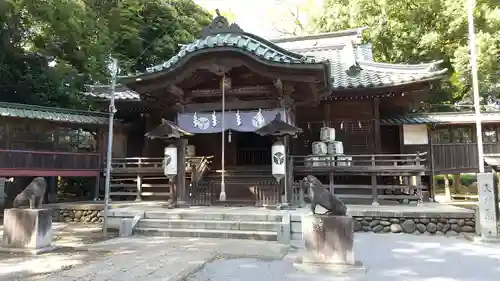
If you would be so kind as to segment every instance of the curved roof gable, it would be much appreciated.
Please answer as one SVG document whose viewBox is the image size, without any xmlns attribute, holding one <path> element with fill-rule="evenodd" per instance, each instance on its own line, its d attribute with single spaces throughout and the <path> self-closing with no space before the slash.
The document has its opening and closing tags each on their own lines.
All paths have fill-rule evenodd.
<svg viewBox="0 0 500 281">
<path fill-rule="evenodd" d="M 186 58 L 211 49 L 233 50 L 245 53 L 256 57 L 269 63 L 287 65 L 315 65 L 322 64 L 328 72 L 328 61 L 323 59 L 294 52 L 285 49 L 261 37 L 243 31 L 238 25 L 234 23 L 230 25 L 226 18 L 218 14 L 209 26 L 205 27 L 201 38 L 189 44 L 183 45 L 178 53 L 168 60 L 160 64 L 147 68 L 145 73 L 139 74 L 139 76 L 163 71 L 167 72 L 175 68 Z"/>
</svg>

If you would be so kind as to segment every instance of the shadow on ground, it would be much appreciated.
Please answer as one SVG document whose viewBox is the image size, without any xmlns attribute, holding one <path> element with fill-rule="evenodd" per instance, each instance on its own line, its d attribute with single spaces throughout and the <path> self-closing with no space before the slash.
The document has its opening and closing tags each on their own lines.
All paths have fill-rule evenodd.
<svg viewBox="0 0 500 281">
<path fill-rule="evenodd" d="M 107 256 L 111 252 L 95 250 L 89 251 L 84 248 L 87 246 L 116 237 L 116 233 L 110 233 L 107 239 L 103 235 L 100 225 L 53 223 L 53 244 L 57 247 L 55 251 L 35 256 L 25 255 L 17 253 L 0 253 L 0 280 L 31 280 L 36 277 L 38 281 L 39 276 L 69 269 Z M 3 226 L 0 232 L 0 241 L 3 234 Z"/>
<path fill-rule="evenodd" d="M 291 251 L 283 261 L 266 261 L 250 259 L 217 260 L 208 264 L 201 270 L 190 277 L 187 281 L 224 280 L 253 281 L 280 280 L 341 281 L 366 281 L 370 280 L 391 281 L 490 281 L 499 280 L 500 270 L 500 245 L 481 245 L 473 244 L 461 238 L 451 238 L 431 236 L 368 234 L 356 234 L 355 244 L 356 258 L 362 261 L 367 270 L 365 274 L 355 270 L 347 274 L 336 274 L 315 268 L 300 270 L 294 268 L 293 261 L 300 256 L 300 252 Z"/>
</svg>

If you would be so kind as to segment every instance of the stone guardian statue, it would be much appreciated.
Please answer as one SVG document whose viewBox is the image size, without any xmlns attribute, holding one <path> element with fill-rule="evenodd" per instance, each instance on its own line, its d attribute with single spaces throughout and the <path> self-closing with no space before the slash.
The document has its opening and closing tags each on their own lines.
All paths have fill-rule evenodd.
<svg viewBox="0 0 500 281">
<path fill-rule="evenodd" d="M 23 191 L 16 196 L 13 202 L 13 207 L 16 208 L 26 205 L 26 203 L 29 203 L 29 209 L 37 209 L 41 208 L 47 184 L 43 177 L 36 177 Z"/>
<path fill-rule="evenodd" d="M 324 187 L 322 183 L 315 176 L 309 175 L 303 179 L 303 182 L 308 189 L 309 194 L 311 202 L 311 208 L 312 214 L 316 214 L 315 211 L 316 206 L 319 205 L 326 209 L 328 211 L 323 215 L 340 216 L 346 216 L 347 208 L 345 204 Z"/>
</svg>

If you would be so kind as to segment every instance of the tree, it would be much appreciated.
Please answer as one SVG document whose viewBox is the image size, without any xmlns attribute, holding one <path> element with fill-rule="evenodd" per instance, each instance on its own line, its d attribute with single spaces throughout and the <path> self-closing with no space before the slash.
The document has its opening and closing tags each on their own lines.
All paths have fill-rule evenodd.
<svg viewBox="0 0 500 281">
<path fill-rule="evenodd" d="M 374 54 L 377 60 L 396 63 L 416 63 L 433 60 L 444 60 L 444 67 L 449 67 L 449 78 L 441 83 L 440 87 L 430 103 L 453 103 L 461 101 L 471 102 L 471 77 L 470 73 L 467 18 L 467 0 L 396 0 L 392 1 L 382 0 L 325 0 L 321 13 L 311 14 L 310 24 L 306 27 L 308 32 L 329 32 L 349 28 L 368 26 L 369 28 L 364 35 L 365 39 L 373 44 Z M 498 63 L 500 56 L 500 9 L 495 1 L 487 0 L 478 0 L 475 12 L 477 36 L 480 86 L 481 93 L 484 98 L 491 97 L 500 98 L 500 67 Z"/>
<path fill-rule="evenodd" d="M 88 106 L 79 94 L 84 89 L 84 84 L 109 83 L 107 65 L 110 54 L 116 57 L 120 60 L 121 76 L 143 70 L 147 67 L 168 59 L 179 49 L 179 44 L 194 41 L 199 35 L 203 26 L 209 24 L 211 16 L 191 0 L 105 0 L 52 0 L 40 1 L 18 0 L 0 0 L 0 37 L 3 44 L 0 56 L 0 85 L 4 85 L 0 91 L 0 98 L 4 101 L 8 101 L 68 107 Z"/>
</svg>

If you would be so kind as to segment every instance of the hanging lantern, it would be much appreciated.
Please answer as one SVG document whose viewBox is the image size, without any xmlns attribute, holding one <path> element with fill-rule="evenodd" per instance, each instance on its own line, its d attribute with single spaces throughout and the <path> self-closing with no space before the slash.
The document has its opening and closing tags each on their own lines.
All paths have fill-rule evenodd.
<svg viewBox="0 0 500 281">
<path fill-rule="evenodd" d="M 272 145 L 272 175 L 276 178 L 278 182 L 286 175 L 286 159 L 285 146 L 279 140 Z"/>
<path fill-rule="evenodd" d="M 177 147 L 173 145 L 168 145 L 170 146 L 165 147 L 164 154 L 164 173 L 167 177 L 172 178 L 176 176 L 177 174 Z"/>
</svg>

